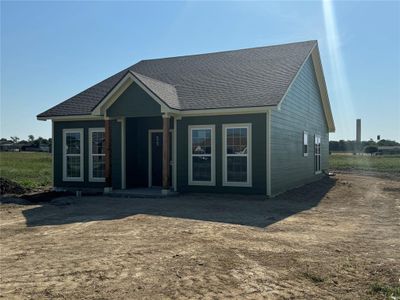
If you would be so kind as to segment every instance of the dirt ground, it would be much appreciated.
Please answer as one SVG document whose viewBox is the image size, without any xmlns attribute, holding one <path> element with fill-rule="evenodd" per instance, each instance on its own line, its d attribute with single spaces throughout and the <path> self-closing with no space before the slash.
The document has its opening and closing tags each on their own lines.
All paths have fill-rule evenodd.
<svg viewBox="0 0 400 300">
<path fill-rule="evenodd" d="M 2 298 L 71 299 L 77 298 L 96 299 L 166 299 L 170 298 L 219 299 L 224 298 L 265 299 L 311 299 L 385 299 L 385 295 L 400 288 L 400 181 L 341 173 L 335 179 L 329 178 L 297 189 L 275 198 L 263 201 L 258 197 L 236 196 L 186 195 L 167 199 L 137 199 L 94 197 L 64 197 L 45 203 L 32 205 L 20 200 L 5 199 L 11 203 L 0 205 L 1 245 L 0 264 L 1 280 L 0 293 Z"/>
</svg>

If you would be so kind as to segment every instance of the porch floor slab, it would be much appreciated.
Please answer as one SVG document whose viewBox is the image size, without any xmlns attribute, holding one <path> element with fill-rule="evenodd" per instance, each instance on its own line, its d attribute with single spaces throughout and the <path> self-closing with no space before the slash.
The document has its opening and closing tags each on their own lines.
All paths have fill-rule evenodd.
<svg viewBox="0 0 400 300">
<path fill-rule="evenodd" d="M 112 197 L 135 198 L 164 198 L 178 195 L 178 193 L 171 190 L 166 193 L 163 193 L 161 188 L 134 188 L 132 189 L 126 189 L 114 190 L 104 195 Z"/>
</svg>

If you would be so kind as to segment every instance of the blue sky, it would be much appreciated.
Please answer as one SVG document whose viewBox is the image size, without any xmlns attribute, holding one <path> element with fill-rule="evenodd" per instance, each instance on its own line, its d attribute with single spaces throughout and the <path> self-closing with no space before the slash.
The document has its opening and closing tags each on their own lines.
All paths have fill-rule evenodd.
<svg viewBox="0 0 400 300">
<path fill-rule="evenodd" d="M 355 118 L 361 118 L 363 122 L 362 139 L 375 138 L 378 133 L 384 138 L 400 140 L 400 2 L 369 1 L 363 2 L 356 1 L 325 3 L 315 1 L 299 2 L 290 2 L 59 2 L 1 2 L 1 137 L 18 136 L 25 140 L 29 134 L 46 137 L 52 135 L 50 122 L 36 121 L 37 114 L 136 62 L 143 59 L 236 49 L 314 39 L 318 40 L 330 98 L 337 129 L 330 139 L 355 139 Z"/>
</svg>

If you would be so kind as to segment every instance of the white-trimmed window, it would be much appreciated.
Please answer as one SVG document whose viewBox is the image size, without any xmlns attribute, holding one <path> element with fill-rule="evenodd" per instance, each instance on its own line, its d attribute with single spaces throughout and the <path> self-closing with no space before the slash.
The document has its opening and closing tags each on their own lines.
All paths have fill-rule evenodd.
<svg viewBox="0 0 400 300">
<path fill-rule="evenodd" d="M 308 134 L 305 130 L 303 133 L 303 155 L 304 157 L 308 156 Z"/>
<path fill-rule="evenodd" d="M 189 168 L 188 179 L 189 185 L 215 185 L 215 125 L 193 125 L 188 127 L 189 139 Z"/>
<path fill-rule="evenodd" d="M 252 175 L 251 142 L 251 128 L 252 130 L 251 124 L 223 124 L 223 186 L 252 186 Z"/>
<path fill-rule="evenodd" d="M 314 151 L 315 155 L 315 173 L 317 174 L 321 173 L 321 154 L 320 150 L 321 146 L 321 138 L 319 135 L 315 135 Z"/>
<path fill-rule="evenodd" d="M 63 132 L 63 181 L 83 181 L 83 142 L 84 136 L 83 129 L 81 128 L 79 129 L 64 129 Z"/>
<path fill-rule="evenodd" d="M 96 182 L 105 182 L 105 153 L 104 148 L 105 150 L 105 136 L 104 132 L 105 132 L 104 128 L 89 128 L 89 181 Z"/>
</svg>

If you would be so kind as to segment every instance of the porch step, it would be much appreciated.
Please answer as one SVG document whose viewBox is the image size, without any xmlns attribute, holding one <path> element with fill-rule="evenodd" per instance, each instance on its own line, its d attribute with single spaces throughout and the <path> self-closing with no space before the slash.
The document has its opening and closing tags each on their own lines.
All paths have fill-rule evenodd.
<svg viewBox="0 0 400 300">
<path fill-rule="evenodd" d="M 168 191 L 167 195 L 163 193 L 161 189 L 153 188 L 138 188 L 136 189 L 114 190 L 112 192 L 106 193 L 103 195 L 111 197 L 128 198 L 163 198 L 176 196 L 179 194 L 176 192 L 172 191 Z"/>
</svg>

